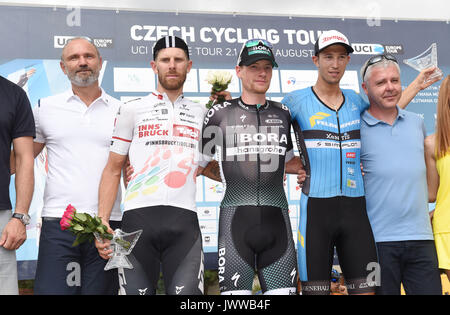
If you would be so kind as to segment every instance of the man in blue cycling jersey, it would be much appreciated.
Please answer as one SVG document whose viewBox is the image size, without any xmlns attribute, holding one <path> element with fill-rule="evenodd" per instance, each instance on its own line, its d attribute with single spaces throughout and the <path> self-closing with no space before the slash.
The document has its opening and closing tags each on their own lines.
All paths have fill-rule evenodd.
<svg viewBox="0 0 450 315">
<path fill-rule="evenodd" d="M 291 92 L 281 102 L 289 107 L 294 121 L 295 131 L 300 142 L 298 146 L 303 159 L 308 177 L 302 189 L 298 247 L 298 258 L 300 279 L 302 283 L 303 294 L 329 294 L 330 272 L 332 265 L 334 246 L 337 251 L 349 294 L 374 294 L 376 277 L 372 277 L 378 271 L 377 254 L 373 235 L 366 211 L 363 182 L 360 167 L 360 115 L 369 106 L 355 91 L 340 88 L 339 83 L 344 74 L 353 50 L 346 36 L 338 31 L 332 30 L 321 34 L 315 45 L 315 56 L 311 57 L 318 70 L 318 79 L 314 86 Z M 430 85 L 423 83 L 428 72 L 423 71 L 403 93 L 399 106 L 404 108 L 418 91 Z"/>
</svg>

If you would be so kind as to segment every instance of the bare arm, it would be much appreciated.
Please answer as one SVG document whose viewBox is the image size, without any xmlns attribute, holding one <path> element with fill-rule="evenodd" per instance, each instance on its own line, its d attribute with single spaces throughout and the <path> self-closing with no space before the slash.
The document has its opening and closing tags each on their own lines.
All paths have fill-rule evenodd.
<svg viewBox="0 0 450 315">
<path fill-rule="evenodd" d="M 436 165 L 435 152 L 435 139 L 434 135 L 432 135 L 425 138 L 425 159 L 427 171 L 427 178 L 429 202 L 435 202 L 436 200 L 437 193 L 439 186 L 439 175 L 437 171 Z"/>
<path fill-rule="evenodd" d="M 285 165 L 285 173 L 292 174 L 298 174 L 300 170 L 303 170 L 303 167 L 301 163 L 300 157 L 296 156 L 295 157 L 288 161 Z"/>
<path fill-rule="evenodd" d="M 439 78 L 435 78 L 428 82 L 427 80 L 436 68 L 433 67 L 422 70 L 412 83 L 402 92 L 401 98 L 398 103 L 399 107 L 403 109 L 407 107 L 408 105 L 421 90 L 423 90 L 440 80 Z"/>
<path fill-rule="evenodd" d="M 16 211 L 19 213 L 27 213 L 31 202 L 34 188 L 34 166 L 33 143 L 33 137 L 21 137 L 13 140 L 14 153 L 15 157 L 15 164 L 16 172 L 15 185 L 17 198 L 16 199 Z"/>
<path fill-rule="evenodd" d="M 34 187 L 34 167 L 33 144 L 33 137 L 21 137 L 13 139 L 15 166 L 16 175 L 15 180 L 16 198 L 15 213 L 27 214 L 31 203 Z M 0 245 L 9 250 L 16 250 L 26 241 L 26 229 L 22 222 L 13 218 L 8 223 L 4 229 L 0 238 Z"/>
<path fill-rule="evenodd" d="M 99 202 L 98 215 L 102 220 L 102 221 L 108 228 L 109 233 L 113 232 L 109 225 L 109 220 L 114 203 L 116 199 L 122 171 L 127 160 L 127 156 L 118 154 L 110 151 L 108 160 L 101 177 L 99 188 Z M 101 257 L 106 260 L 110 258 L 109 255 L 113 252 L 110 248 L 110 241 L 106 239 L 102 241 L 95 239 L 95 245 Z"/>
<path fill-rule="evenodd" d="M 122 155 L 112 152 L 110 152 L 108 160 L 101 177 L 99 188 L 99 203 L 98 216 L 102 218 L 103 222 L 107 224 L 109 220 L 111 214 L 112 208 L 116 199 L 121 177 L 122 169 L 124 166 L 127 159 L 127 155 Z"/>
<path fill-rule="evenodd" d="M 38 156 L 45 146 L 45 145 L 46 144 L 42 143 L 33 142 L 33 158 L 35 158 Z M 12 151 L 11 149 L 10 160 L 10 167 L 11 175 L 15 174 L 16 172 L 16 159 L 14 150 L 14 146 Z"/>
<path fill-rule="evenodd" d="M 221 176 L 220 173 L 220 168 L 218 162 L 214 160 L 210 161 L 205 168 L 199 167 L 199 169 L 197 175 L 203 175 L 213 180 L 220 182 L 222 182 Z"/>
<path fill-rule="evenodd" d="M 301 187 L 306 179 L 307 175 L 301 162 L 301 160 L 299 156 L 295 156 L 295 157 L 288 161 L 285 165 L 285 173 L 292 174 L 296 174 L 297 176 L 297 182 Z"/>
</svg>

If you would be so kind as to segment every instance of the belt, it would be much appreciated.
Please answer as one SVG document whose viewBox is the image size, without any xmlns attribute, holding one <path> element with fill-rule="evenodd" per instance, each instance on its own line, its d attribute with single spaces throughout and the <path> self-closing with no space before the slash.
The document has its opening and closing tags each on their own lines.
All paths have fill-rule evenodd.
<svg viewBox="0 0 450 315">
<path fill-rule="evenodd" d="M 45 222 L 45 221 L 49 222 L 54 221 L 60 221 L 61 219 L 62 218 L 54 217 L 42 217 L 42 221 Z"/>
</svg>

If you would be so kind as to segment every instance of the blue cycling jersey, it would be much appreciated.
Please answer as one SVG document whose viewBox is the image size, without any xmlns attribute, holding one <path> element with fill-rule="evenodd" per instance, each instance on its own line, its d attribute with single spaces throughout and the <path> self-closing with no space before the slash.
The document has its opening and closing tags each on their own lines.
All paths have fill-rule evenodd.
<svg viewBox="0 0 450 315">
<path fill-rule="evenodd" d="M 297 135 L 299 151 L 303 156 L 306 171 L 309 176 L 303 186 L 303 193 L 311 197 L 326 198 L 338 196 L 357 197 L 364 196 L 364 188 L 360 165 L 360 115 L 369 105 L 353 90 L 343 89 L 344 102 L 340 108 L 336 111 L 323 103 L 315 93 L 312 87 L 291 92 L 281 102 L 288 106 L 294 121 L 293 126 Z"/>
</svg>

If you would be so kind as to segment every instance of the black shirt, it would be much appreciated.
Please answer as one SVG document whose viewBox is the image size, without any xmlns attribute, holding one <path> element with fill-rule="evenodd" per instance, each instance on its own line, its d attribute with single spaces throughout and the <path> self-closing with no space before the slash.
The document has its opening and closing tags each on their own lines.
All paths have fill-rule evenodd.
<svg viewBox="0 0 450 315">
<path fill-rule="evenodd" d="M 10 156 L 12 140 L 21 137 L 35 137 L 35 124 L 29 100 L 24 90 L 19 86 L 0 76 L 0 210 L 6 210 L 12 208 L 9 192 L 10 178 Z"/>
</svg>

